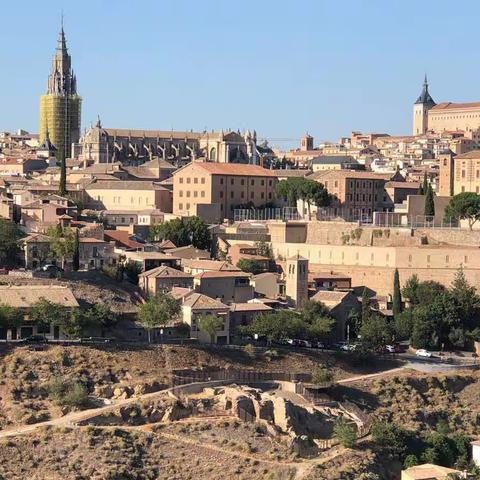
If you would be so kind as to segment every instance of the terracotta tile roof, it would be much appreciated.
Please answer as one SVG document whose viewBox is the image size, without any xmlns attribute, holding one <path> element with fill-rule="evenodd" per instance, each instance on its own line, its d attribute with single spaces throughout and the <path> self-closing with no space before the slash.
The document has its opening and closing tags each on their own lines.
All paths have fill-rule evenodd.
<svg viewBox="0 0 480 480">
<path fill-rule="evenodd" d="M 85 190 L 96 190 L 100 189 L 115 190 L 168 190 L 163 187 L 157 183 L 146 181 L 122 180 L 108 181 L 97 181 L 87 186 Z"/>
<path fill-rule="evenodd" d="M 460 159 L 480 159 L 480 150 L 473 150 L 471 151 L 466 153 L 460 154 L 455 156 L 455 160 Z"/>
<path fill-rule="evenodd" d="M 80 237 L 79 240 L 80 243 L 107 243 L 103 240 L 91 237 Z"/>
<path fill-rule="evenodd" d="M 173 297 L 174 299 L 179 300 L 185 297 L 191 293 L 193 289 L 181 287 L 173 287 L 171 291 L 170 290 L 169 295 Z"/>
<path fill-rule="evenodd" d="M 140 273 L 138 277 L 145 277 L 166 278 L 193 278 L 191 275 L 180 270 L 176 269 L 166 266 L 162 266 Z"/>
<path fill-rule="evenodd" d="M 146 245 L 140 242 L 136 241 L 129 232 L 120 230 L 104 230 L 104 239 L 107 241 L 114 241 L 117 243 L 121 244 L 127 248 L 133 249 L 142 248 Z"/>
<path fill-rule="evenodd" d="M 328 306 L 340 304 L 344 299 L 344 298 L 348 296 L 350 292 L 334 291 L 319 290 L 311 299 L 311 300 L 320 302 L 324 303 Z"/>
<path fill-rule="evenodd" d="M 201 260 L 182 259 L 182 265 L 194 269 L 200 269 L 214 271 L 240 271 L 240 269 L 236 267 L 225 261 L 207 260 Z"/>
<path fill-rule="evenodd" d="M 204 272 L 196 274 L 194 278 L 198 279 L 219 278 L 240 278 L 249 277 L 252 275 L 246 272 L 238 271 L 207 271 L 209 272 Z"/>
<path fill-rule="evenodd" d="M 162 240 L 162 241 L 158 243 L 154 242 L 157 244 L 158 248 L 165 249 L 169 249 L 176 248 L 176 245 L 170 240 Z"/>
<path fill-rule="evenodd" d="M 346 170 L 326 170 L 322 171 L 318 171 L 309 176 L 309 178 L 320 181 L 324 179 L 337 178 L 347 178 L 356 179 L 373 180 L 377 180 L 390 181 L 395 174 L 396 173 L 392 173 L 384 174 L 366 171 Z"/>
<path fill-rule="evenodd" d="M 480 102 L 465 103 L 461 103 L 443 102 L 432 107 L 431 110 L 448 110 L 463 109 L 476 108 L 480 108 Z"/>
<path fill-rule="evenodd" d="M 50 243 L 52 240 L 52 238 L 46 235 L 39 233 L 33 233 L 21 239 L 21 242 L 30 243 Z"/>
<path fill-rule="evenodd" d="M 394 188 L 413 189 L 418 189 L 420 186 L 420 182 L 406 182 L 390 181 L 385 184 L 385 188 Z"/>
<path fill-rule="evenodd" d="M 194 310 L 201 310 L 220 309 L 224 309 L 228 311 L 229 307 L 218 300 L 214 299 L 203 294 L 197 293 L 192 291 L 190 294 L 185 297 L 182 305 L 189 306 Z"/>
<path fill-rule="evenodd" d="M 272 171 L 256 165 L 225 163 L 201 162 L 194 162 L 196 163 L 191 163 L 173 173 L 175 175 L 184 169 L 193 166 L 199 167 L 204 170 L 204 171 L 213 175 L 223 175 L 248 176 L 277 177 Z"/>
<path fill-rule="evenodd" d="M 277 177 L 304 177 L 310 174 L 312 170 L 304 169 L 274 169 L 270 171 Z"/>
<path fill-rule="evenodd" d="M 235 303 L 230 306 L 232 312 L 257 311 L 270 311 L 273 309 L 267 305 L 263 303 Z"/>
<path fill-rule="evenodd" d="M 70 288 L 61 286 L 47 285 L 25 285 L 21 286 L 0 286 L 0 296 L 2 302 L 14 307 L 21 308 L 30 308 L 34 303 L 43 298 L 55 303 L 70 307 L 78 307 L 79 305 Z"/>
</svg>

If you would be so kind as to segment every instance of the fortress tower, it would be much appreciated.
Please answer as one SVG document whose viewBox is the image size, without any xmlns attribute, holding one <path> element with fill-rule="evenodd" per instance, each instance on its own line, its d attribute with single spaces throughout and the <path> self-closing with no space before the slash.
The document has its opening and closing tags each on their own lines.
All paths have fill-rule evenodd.
<svg viewBox="0 0 480 480">
<path fill-rule="evenodd" d="M 421 94 L 417 99 L 414 105 L 413 112 L 413 135 L 421 135 L 425 134 L 428 130 L 428 113 L 430 109 L 436 105 L 436 104 L 431 96 L 428 91 L 428 87 L 427 76 L 425 75 L 424 83 Z"/>
</svg>

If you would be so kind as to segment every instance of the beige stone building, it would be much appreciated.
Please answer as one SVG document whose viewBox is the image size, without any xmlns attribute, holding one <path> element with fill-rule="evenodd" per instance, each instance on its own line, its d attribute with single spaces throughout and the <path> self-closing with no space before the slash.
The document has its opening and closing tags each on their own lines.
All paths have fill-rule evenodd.
<svg viewBox="0 0 480 480">
<path fill-rule="evenodd" d="M 457 155 L 450 153 L 445 153 L 439 156 L 439 195 L 450 196 L 465 192 L 469 192 L 480 193 L 480 151 L 474 150 L 463 154 Z"/>
<path fill-rule="evenodd" d="M 240 165 L 203 162 L 193 162 L 173 173 L 173 213 L 180 216 L 189 216 L 198 215 L 210 222 L 218 222 L 225 218 L 233 217 L 233 210 L 243 205 L 252 204 L 256 207 L 260 207 L 274 201 L 275 195 L 275 186 L 278 179 L 271 171 L 255 165 Z"/>
<path fill-rule="evenodd" d="M 193 289 L 193 276 L 180 270 L 164 265 L 144 272 L 138 275 L 139 281 L 139 288 L 146 294 L 154 296 L 158 293 L 164 293 L 170 291 L 175 287 L 188 288 Z"/>
<path fill-rule="evenodd" d="M 0 326 L 0 338 L 10 340 L 19 339 L 38 334 L 44 335 L 48 339 L 63 339 L 67 337 L 63 331 L 63 327 L 61 324 L 41 326 L 28 321 L 28 313 L 35 303 L 42 299 L 46 299 L 52 302 L 63 306 L 70 309 L 75 309 L 79 307 L 78 303 L 70 288 L 64 286 L 48 285 L 36 285 L 8 286 L 0 285 L 0 296 L 2 303 L 21 310 L 24 314 L 24 320 L 20 326 Z"/>
<path fill-rule="evenodd" d="M 348 170 L 326 170 L 324 171 L 318 171 L 307 177 L 323 184 L 330 194 L 334 196 L 334 200 L 331 206 L 324 210 L 330 216 L 340 216 L 344 218 L 351 219 L 365 217 L 371 217 L 375 211 L 388 211 L 393 208 L 393 204 L 385 190 L 385 184 L 390 181 L 404 181 L 404 178 L 399 174 L 380 174 L 371 172 L 367 172 Z M 300 210 L 305 214 L 308 213 L 308 207 L 302 203 Z M 316 208 L 312 207 L 310 211 L 314 212 Z"/>
<path fill-rule="evenodd" d="M 196 291 L 210 297 L 220 299 L 224 304 L 238 303 L 236 302 L 245 303 L 254 298 L 254 290 L 252 285 L 250 285 L 250 274 L 239 271 L 211 271 L 196 274 L 194 278 L 194 286 Z"/>
<path fill-rule="evenodd" d="M 99 210 L 126 211 L 138 212 L 148 209 L 155 209 L 167 213 L 172 212 L 172 201 L 171 192 L 167 189 L 154 182 L 144 181 L 127 181 L 117 180 L 115 181 L 97 181 L 86 186 L 85 190 L 88 196 L 87 207 Z"/>
<path fill-rule="evenodd" d="M 425 78 L 422 91 L 415 103 L 413 109 L 413 135 L 422 135 L 428 132 L 432 132 L 439 133 L 447 131 L 454 131 L 473 132 L 480 129 L 480 102 L 466 103 L 460 103 L 444 102 L 437 105 L 429 93 L 427 78 Z"/>
<path fill-rule="evenodd" d="M 210 343 L 210 337 L 207 333 L 200 330 L 199 325 L 199 319 L 204 315 L 214 315 L 223 320 L 222 327 L 215 333 L 214 343 L 222 344 L 226 344 L 230 343 L 230 334 L 229 330 L 230 324 L 229 318 L 230 312 L 230 307 L 224 304 L 220 301 L 199 293 L 191 291 L 186 293 L 180 299 L 181 303 L 181 313 L 183 322 L 189 325 L 191 338 L 197 339 L 201 342 L 206 343 Z"/>
</svg>

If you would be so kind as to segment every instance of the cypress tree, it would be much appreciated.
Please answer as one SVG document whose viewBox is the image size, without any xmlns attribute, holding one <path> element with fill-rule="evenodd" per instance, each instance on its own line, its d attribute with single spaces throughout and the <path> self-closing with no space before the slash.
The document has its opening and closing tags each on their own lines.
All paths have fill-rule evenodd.
<svg viewBox="0 0 480 480">
<path fill-rule="evenodd" d="M 428 182 L 427 175 L 428 174 L 424 173 L 423 185 L 422 186 L 423 195 L 426 195 L 428 191 L 429 184 Z"/>
<path fill-rule="evenodd" d="M 432 217 L 435 215 L 434 194 L 433 190 L 431 185 L 429 184 L 427 188 L 426 194 L 425 197 L 425 210 L 424 212 L 425 216 L 429 216 Z"/>
<path fill-rule="evenodd" d="M 66 162 L 65 158 L 62 158 L 60 162 L 60 177 L 58 194 L 62 196 L 66 195 L 67 191 L 66 184 Z"/>
<path fill-rule="evenodd" d="M 400 286 L 399 275 L 398 269 L 395 269 L 394 275 L 393 296 L 393 305 L 392 307 L 394 316 L 395 316 L 401 313 L 402 309 L 402 303 Z"/>
<path fill-rule="evenodd" d="M 79 246 L 80 248 L 79 241 L 79 232 L 76 228 L 75 235 L 74 251 L 73 256 L 73 267 L 74 271 L 78 271 L 80 267 L 80 257 Z"/>
<path fill-rule="evenodd" d="M 361 307 L 361 321 L 362 325 L 370 318 L 371 310 L 370 312 L 371 304 L 366 287 L 365 287 L 362 294 Z"/>
</svg>

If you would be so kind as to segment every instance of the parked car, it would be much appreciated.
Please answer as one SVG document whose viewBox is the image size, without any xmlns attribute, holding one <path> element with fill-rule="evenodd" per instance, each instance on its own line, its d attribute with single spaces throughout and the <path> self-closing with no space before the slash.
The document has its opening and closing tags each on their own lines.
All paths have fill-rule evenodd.
<svg viewBox="0 0 480 480">
<path fill-rule="evenodd" d="M 432 353 L 430 352 L 425 349 L 417 349 L 416 352 L 416 356 L 428 358 L 432 357 Z"/>
<path fill-rule="evenodd" d="M 20 340 L 24 343 L 31 344 L 48 343 L 48 339 L 43 335 L 42 335 L 36 334 L 38 335 L 31 335 Z"/>
</svg>

